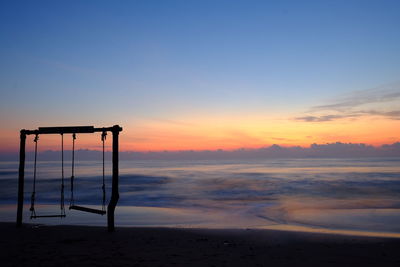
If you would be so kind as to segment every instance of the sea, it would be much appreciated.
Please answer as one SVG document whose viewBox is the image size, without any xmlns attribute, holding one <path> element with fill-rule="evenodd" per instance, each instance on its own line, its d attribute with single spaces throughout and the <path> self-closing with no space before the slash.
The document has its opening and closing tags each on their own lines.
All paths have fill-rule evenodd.
<svg viewBox="0 0 400 267">
<path fill-rule="evenodd" d="M 115 213 L 115 222 L 117 227 L 165 227 L 243 229 L 268 229 L 376 236 L 400 237 L 400 158 L 356 158 L 336 159 L 301 158 L 297 159 L 206 160 L 142 160 L 119 161 L 119 187 L 120 197 Z M 31 196 L 33 189 L 33 161 L 26 162 L 23 222 L 38 225 L 84 225 L 107 226 L 107 216 L 82 212 L 68 209 L 71 202 L 71 162 L 64 162 L 64 198 L 66 218 L 46 218 L 30 219 Z M 47 215 L 60 214 L 62 169 L 59 161 L 40 161 L 37 166 L 37 175 L 35 201 L 36 215 Z M 74 204 L 102 210 L 102 182 L 102 161 L 79 161 L 75 166 L 74 193 Z M 16 210 L 18 179 L 18 162 L 0 162 L 0 222 L 14 222 L 16 218 Z M 111 162 L 105 164 L 106 205 L 111 194 Z"/>
</svg>

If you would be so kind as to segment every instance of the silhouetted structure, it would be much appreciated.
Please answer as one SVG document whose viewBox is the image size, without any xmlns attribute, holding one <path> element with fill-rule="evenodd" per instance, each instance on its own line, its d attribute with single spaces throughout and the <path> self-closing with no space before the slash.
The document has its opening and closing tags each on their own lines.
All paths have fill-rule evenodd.
<svg viewBox="0 0 400 267">
<path fill-rule="evenodd" d="M 119 162 L 118 155 L 119 139 L 118 141 L 119 132 L 123 130 L 119 125 L 115 125 L 111 127 L 95 128 L 92 126 L 54 127 L 40 127 L 36 130 L 28 130 L 22 129 L 20 132 L 20 158 L 19 169 L 18 192 L 18 197 L 17 218 L 16 223 L 17 227 L 21 227 L 22 223 L 22 219 L 24 195 L 25 152 L 26 135 L 35 135 L 35 148 L 34 173 L 33 190 L 31 200 L 31 218 L 50 217 L 65 217 L 64 198 L 64 168 L 63 145 L 63 134 L 72 134 L 73 139 L 71 189 L 71 196 L 70 209 L 99 214 L 103 215 L 106 214 L 105 207 L 105 195 L 104 172 L 104 143 L 107 132 L 112 132 L 113 139 L 112 142 L 112 183 L 111 198 L 107 208 L 108 231 L 114 231 L 114 213 L 119 197 L 119 192 L 118 188 L 119 180 Z M 74 151 L 75 137 L 76 133 L 94 133 L 96 132 L 102 132 L 103 152 L 103 183 L 102 187 L 103 193 L 103 205 L 102 210 L 95 209 L 74 205 L 73 194 L 74 168 Z M 37 147 L 38 136 L 41 134 L 61 134 L 62 166 L 61 194 L 60 203 L 61 214 L 55 215 L 36 215 L 34 206 L 35 200 L 36 169 Z"/>
</svg>

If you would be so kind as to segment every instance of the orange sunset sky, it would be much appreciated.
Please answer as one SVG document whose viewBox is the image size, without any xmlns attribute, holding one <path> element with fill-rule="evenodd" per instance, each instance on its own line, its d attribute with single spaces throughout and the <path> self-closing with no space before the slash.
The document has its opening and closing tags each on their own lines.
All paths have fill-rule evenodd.
<svg viewBox="0 0 400 267">
<path fill-rule="evenodd" d="M 308 146 L 314 143 L 363 143 L 377 146 L 400 141 L 400 40 L 398 3 L 389 1 L 382 4 L 378 1 L 356 1 L 344 4 L 339 2 L 311 1 L 307 4 L 296 1 L 259 1 L 249 4 L 245 1 L 219 1 L 210 3 L 206 1 L 183 1 L 175 4 L 134 1 L 123 4 L 104 2 L 93 5 L 83 1 L 72 4 L 48 2 L 44 7 L 33 3 L 17 4 L 4 4 L 0 10 L 0 134 L 0 152 L 18 152 L 19 130 L 50 126 L 67 126 L 92 125 L 96 127 L 119 125 L 123 127 L 120 142 L 121 151 L 201 150 L 255 148 L 278 144 L 284 146 Z M 77 149 L 100 149 L 100 135 L 78 135 Z M 40 150 L 59 149 L 60 136 L 40 136 Z M 26 146 L 29 151 L 34 147 L 31 135 Z M 71 145 L 66 137 L 66 149 Z"/>
</svg>

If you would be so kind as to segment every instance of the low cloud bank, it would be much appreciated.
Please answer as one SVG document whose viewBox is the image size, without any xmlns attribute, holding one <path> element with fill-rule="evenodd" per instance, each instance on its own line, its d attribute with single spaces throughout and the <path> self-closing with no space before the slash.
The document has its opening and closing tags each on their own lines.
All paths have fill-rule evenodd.
<svg viewBox="0 0 400 267">
<path fill-rule="evenodd" d="M 400 157 L 400 142 L 384 145 L 377 147 L 360 143 L 360 144 L 347 143 L 335 142 L 337 143 L 319 144 L 313 144 L 309 147 L 304 148 L 299 146 L 288 147 L 284 147 L 277 145 L 255 149 L 249 149 L 245 148 L 233 150 L 216 150 L 194 151 L 171 151 L 149 152 L 138 152 L 132 151 L 119 153 L 120 160 L 174 159 L 179 160 L 189 159 L 194 160 L 232 159 L 276 158 L 343 158 L 366 157 Z M 102 152 L 93 150 L 77 150 L 75 155 L 77 160 L 102 160 Z M 38 154 L 39 159 L 48 161 L 55 160 L 59 160 L 61 156 L 59 151 L 45 151 Z M 0 153 L 0 160 L 5 161 L 18 160 L 18 153 Z M 71 151 L 65 151 L 64 154 L 65 159 L 69 160 L 71 157 Z M 33 160 L 33 152 L 28 152 L 26 159 Z M 107 160 L 111 160 L 111 152 L 106 152 L 105 156 Z"/>
</svg>

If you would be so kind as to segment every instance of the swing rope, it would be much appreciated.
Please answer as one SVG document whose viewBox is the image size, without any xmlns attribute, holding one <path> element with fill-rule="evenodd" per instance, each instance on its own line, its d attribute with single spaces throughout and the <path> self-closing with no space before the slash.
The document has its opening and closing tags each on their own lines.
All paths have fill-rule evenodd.
<svg viewBox="0 0 400 267">
<path fill-rule="evenodd" d="M 39 138 L 37 133 L 34 139 L 35 146 L 34 157 L 34 163 L 33 182 L 33 186 L 31 198 L 31 205 L 30 209 L 31 213 L 31 219 L 35 217 L 36 217 L 35 204 L 36 185 L 36 181 L 37 163 L 37 142 Z"/>
<path fill-rule="evenodd" d="M 31 214 L 30 218 L 49 217 L 66 217 L 65 208 L 65 204 L 64 191 L 65 187 L 64 180 L 64 136 L 61 132 L 61 190 L 60 205 L 61 215 L 47 215 L 37 216 L 35 209 L 36 184 L 37 164 L 37 156 L 39 135 L 36 133 L 34 140 L 35 145 L 34 158 L 33 186 L 31 198 L 31 206 L 30 208 Z M 75 143 L 76 135 L 74 132 L 72 136 L 73 141 L 72 146 L 71 187 L 70 209 L 74 209 L 84 211 L 95 213 L 103 215 L 106 213 L 106 209 L 105 205 L 106 199 L 105 174 L 105 142 L 107 134 L 106 131 L 103 131 L 101 136 L 102 144 L 102 206 L 102 211 L 94 209 L 77 206 L 74 205 L 74 186 L 75 156 Z"/>
<path fill-rule="evenodd" d="M 48 217 L 46 218 L 55 217 L 61 217 L 61 218 L 66 216 L 64 206 L 64 184 L 63 153 L 63 138 L 62 141 L 62 174 L 61 195 L 61 204 L 60 202 L 61 208 L 61 214 L 59 215 L 36 215 L 35 204 L 36 188 L 37 160 L 38 142 L 39 138 L 38 134 L 36 134 L 34 140 L 35 144 L 34 159 L 34 163 L 33 184 L 33 188 L 31 198 L 31 205 L 30 209 L 31 213 L 30 219 L 39 218 L 43 218 Z"/>
<path fill-rule="evenodd" d="M 71 189 L 70 206 L 70 207 L 74 205 L 74 178 L 75 160 L 75 143 L 76 135 L 77 134 L 73 133 L 72 138 L 72 158 L 71 175 L 71 181 L 70 179 Z"/>
<path fill-rule="evenodd" d="M 105 211 L 106 192 L 105 187 L 105 142 L 107 134 L 106 131 L 103 131 L 101 136 L 102 144 L 102 168 L 103 166 L 102 173 L 102 183 L 103 181 L 102 188 L 103 195 L 102 204 L 102 211 Z"/>
<path fill-rule="evenodd" d="M 75 141 L 76 137 L 75 132 L 72 137 L 73 138 L 72 149 L 72 166 L 71 187 L 71 196 L 69 209 L 79 210 L 81 211 L 99 214 L 102 215 L 106 214 L 106 208 L 105 204 L 106 200 L 105 174 L 105 142 L 107 134 L 106 131 L 103 131 L 101 136 L 102 144 L 102 198 L 102 208 L 101 210 L 80 206 L 74 204 L 74 182 L 75 156 L 74 157 L 75 149 Z"/>
<path fill-rule="evenodd" d="M 65 216 L 64 198 L 64 162 L 64 152 L 63 137 L 63 133 L 61 133 L 61 155 L 62 167 L 61 184 L 61 195 L 60 204 L 61 216 Z"/>
</svg>

